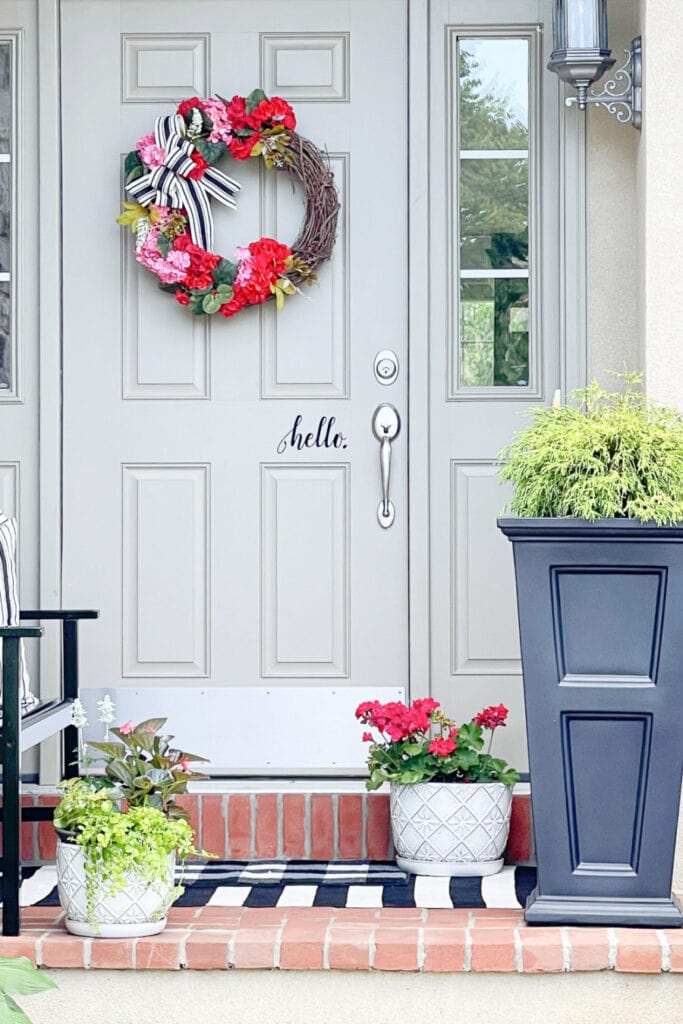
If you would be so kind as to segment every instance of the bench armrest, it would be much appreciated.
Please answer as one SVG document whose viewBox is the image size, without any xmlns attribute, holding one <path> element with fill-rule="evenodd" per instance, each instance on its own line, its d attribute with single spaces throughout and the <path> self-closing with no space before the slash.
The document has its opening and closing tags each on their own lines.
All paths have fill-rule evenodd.
<svg viewBox="0 0 683 1024">
<path fill-rule="evenodd" d="M 29 621 L 50 620 L 60 620 L 62 621 L 99 618 L 99 610 L 68 610 L 51 609 L 47 610 L 20 610 L 20 619 Z"/>
<path fill-rule="evenodd" d="M 8 627 L 0 627 L 0 639 L 5 638 L 19 638 L 42 637 L 44 630 L 40 627 L 6 626 Z"/>
</svg>

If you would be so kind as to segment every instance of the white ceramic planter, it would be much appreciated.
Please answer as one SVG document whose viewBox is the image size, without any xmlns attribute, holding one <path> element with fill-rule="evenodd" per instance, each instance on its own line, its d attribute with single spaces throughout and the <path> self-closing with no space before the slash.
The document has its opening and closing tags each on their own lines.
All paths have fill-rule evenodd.
<svg viewBox="0 0 683 1024">
<path fill-rule="evenodd" d="M 80 936 L 111 938 L 148 936 L 162 931 L 166 923 L 166 912 L 174 885 L 175 853 L 170 854 L 166 876 L 151 884 L 132 872 L 123 891 L 112 895 L 105 886 L 98 885 L 93 915 L 87 913 L 85 864 L 83 851 L 75 844 L 59 841 L 57 845 L 57 877 L 60 902 L 66 913 L 65 925 L 69 932 Z"/>
<path fill-rule="evenodd" d="M 392 833 L 398 867 L 412 873 L 426 875 L 461 876 L 481 876 L 494 874 L 501 869 L 509 833 L 512 802 L 512 788 L 501 783 L 459 783 L 430 782 L 411 785 L 391 784 L 390 800 Z"/>
</svg>

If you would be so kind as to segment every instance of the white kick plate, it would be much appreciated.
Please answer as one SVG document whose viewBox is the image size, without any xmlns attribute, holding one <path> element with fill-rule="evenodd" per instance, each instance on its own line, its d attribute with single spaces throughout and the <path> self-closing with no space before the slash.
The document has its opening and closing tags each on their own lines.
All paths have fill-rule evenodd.
<svg viewBox="0 0 683 1024">
<path fill-rule="evenodd" d="M 374 686 L 370 687 L 192 687 L 148 686 L 137 688 L 82 689 L 81 696 L 90 725 L 85 729 L 85 740 L 103 739 L 103 727 L 98 722 L 97 702 L 108 692 L 116 706 L 115 725 L 155 717 L 168 717 L 167 727 L 180 748 L 209 759 L 210 764 L 202 769 L 214 775 L 300 775 L 327 776 L 362 775 L 366 773 L 367 745 L 362 742 L 363 727 L 355 720 L 354 713 L 358 704 L 364 700 L 396 701 L 405 699 L 405 688 Z"/>
</svg>

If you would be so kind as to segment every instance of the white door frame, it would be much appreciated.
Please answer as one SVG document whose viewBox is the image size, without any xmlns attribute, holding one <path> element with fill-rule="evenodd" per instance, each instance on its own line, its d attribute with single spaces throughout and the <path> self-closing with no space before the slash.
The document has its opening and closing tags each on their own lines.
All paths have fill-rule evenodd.
<svg viewBox="0 0 683 1024">
<path fill-rule="evenodd" d="M 428 152 L 429 122 L 429 0 L 408 0 L 408 91 L 409 295 L 409 390 L 408 399 L 409 561 L 410 681 L 412 697 L 428 695 L 430 687 L 430 625 L 429 460 L 423 455 L 429 449 L 429 169 L 423 155 Z M 39 0 L 38 7 L 39 57 L 39 139 L 42 170 L 39 189 L 40 229 L 40 602 L 47 607 L 60 607 L 62 591 L 62 376 L 61 171 L 60 41 L 60 0 Z M 586 243 L 586 122 L 575 109 L 564 108 L 561 127 L 560 238 L 561 256 L 561 385 L 564 393 L 585 382 L 587 362 Z M 46 698 L 57 694 L 54 667 L 58 664 L 59 638 L 50 634 L 41 641 L 42 693 Z M 57 768 L 56 746 L 50 745 L 41 756 L 41 781 L 54 781 Z"/>
</svg>

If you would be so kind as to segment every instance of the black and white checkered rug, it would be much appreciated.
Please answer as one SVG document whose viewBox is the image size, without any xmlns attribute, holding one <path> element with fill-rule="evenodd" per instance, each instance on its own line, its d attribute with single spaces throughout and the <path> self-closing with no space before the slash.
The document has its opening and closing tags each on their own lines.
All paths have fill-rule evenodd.
<svg viewBox="0 0 683 1024">
<path fill-rule="evenodd" d="M 521 908 L 537 881 L 535 868 L 506 866 L 497 874 L 484 878 L 459 878 L 416 876 L 405 873 L 392 862 L 274 861 L 215 862 L 189 863 L 183 875 L 184 895 L 177 901 L 176 906 L 271 907 L 331 907 L 368 908 L 391 907 L 448 908 Z M 21 906 L 58 906 L 55 865 L 47 865 L 37 868 L 25 868 L 20 896 Z"/>
</svg>

